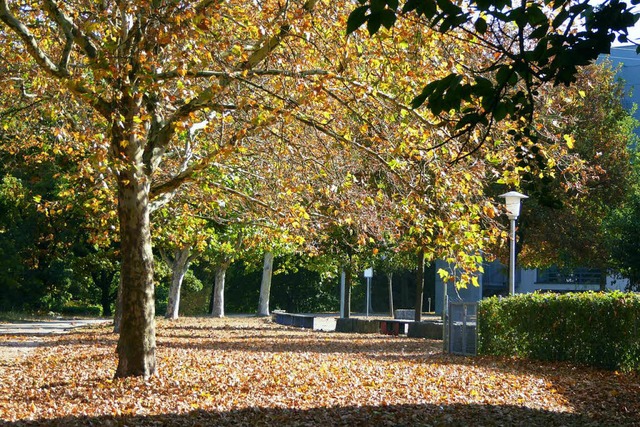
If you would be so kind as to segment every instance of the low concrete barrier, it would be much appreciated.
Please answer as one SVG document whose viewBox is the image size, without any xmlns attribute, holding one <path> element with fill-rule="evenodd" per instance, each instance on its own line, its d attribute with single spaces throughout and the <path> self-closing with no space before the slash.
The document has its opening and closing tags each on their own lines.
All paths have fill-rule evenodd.
<svg viewBox="0 0 640 427">
<path fill-rule="evenodd" d="M 338 318 L 336 322 L 336 332 L 357 333 L 373 334 L 380 332 L 380 320 L 375 320 L 352 318 Z"/>
<path fill-rule="evenodd" d="M 297 314 L 282 312 L 272 312 L 273 316 L 274 322 L 282 325 L 299 327 L 303 328 L 314 329 L 314 316 L 310 315 Z"/>
<path fill-rule="evenodd" d="M 416 322 L 410 323 L 407 335 L 409 337 L 418 338 L 422 338 L 438 340 L 443 340 L 443 323 L 440 321 L 426 321 L 424 322 Z"/>
</svg>

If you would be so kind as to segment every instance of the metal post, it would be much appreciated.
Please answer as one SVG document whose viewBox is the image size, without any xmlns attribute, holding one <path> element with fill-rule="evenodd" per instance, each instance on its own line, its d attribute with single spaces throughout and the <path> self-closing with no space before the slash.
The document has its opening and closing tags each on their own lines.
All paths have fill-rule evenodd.
<svg viewBox="0 0 640 427">
<path fill-rule="evenodd" d="M 509 280 L 509 295 L 515 295 L 515 278 L 516 256 L 516 221 L 515 216 L 509 219 L 511 223 L 510 236 L 510 257 Z"/>
<path fill-rule="evenodd" d="M 367 282 L 366 295 L 366 317 L 370 316 L 369 315 L 370 300 L 371 296 L 370 297 L 371 285 L 371 279 L 372 278 L 368 277 L 366 278 Z"/>
<path fill-rule="evenodd" d="M 346 276 L 345 271 L 343 268 L 341 272 L 340 287 L 340 318 L 344 318 L 345 316 L 345 286 Z"/>
</svg>

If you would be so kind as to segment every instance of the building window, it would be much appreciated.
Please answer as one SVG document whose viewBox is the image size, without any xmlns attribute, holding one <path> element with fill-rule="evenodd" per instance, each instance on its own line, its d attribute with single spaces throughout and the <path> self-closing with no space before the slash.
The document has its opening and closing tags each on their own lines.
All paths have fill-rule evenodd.
<svg viewBox="0 0 640 427">
<path fill-rule="evenodd" d="M 572 269 L 561 269 L 555 266 L 545 269 L 541 269 L 537 271 L 537 278 L 536 282 L 542 284 L 575 285 L 599 285 L 602 273 L 601 269 L 593 269 L 581 267 Z"/>
</svg>

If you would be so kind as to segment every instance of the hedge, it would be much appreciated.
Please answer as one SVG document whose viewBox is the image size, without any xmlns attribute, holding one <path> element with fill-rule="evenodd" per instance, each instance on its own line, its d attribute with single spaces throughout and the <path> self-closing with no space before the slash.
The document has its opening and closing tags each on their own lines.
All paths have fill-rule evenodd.
<svg viewBox="0 0 640 427">
<path fill-rule="evenodd" d="M 478 314 L 479 354 L 507 356 L 554 361 L 570 361 L 615 370 L 640 370 L 640 294 L 613 292 L 601 293 L 589 292 L 560 294 L 544 293 L 524 294 L 502 299 L 494 297 L 481 301 Z"/>
</svg>

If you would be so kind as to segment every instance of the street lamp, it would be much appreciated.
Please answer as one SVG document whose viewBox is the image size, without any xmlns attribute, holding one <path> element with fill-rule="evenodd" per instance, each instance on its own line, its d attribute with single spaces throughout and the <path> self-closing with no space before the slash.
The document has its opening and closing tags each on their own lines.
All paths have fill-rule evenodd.
<svg viewBox="0 0 640 427">
<path fill-rule="evenodd" d="M 521 200 L 529 197 L 516 191 L 511 191 L 499 196 L 505 199 L 507 215 L 510 220 L 510 257 L 509 280 L 509 295 L 515 295 L 515 277 L 516 255 L 516 220 L 518 217 L 520 212 Z"/>
<path fill-rule="evenodd" d="M 364 271 L 364 278 L 365 276 L 367 282 L 366 293 L 366 317 L 368 318 L 371 305 L 371 280 L 373 276 L 373 268 L 372 267 L 368 268 Z"/>
</svg>

